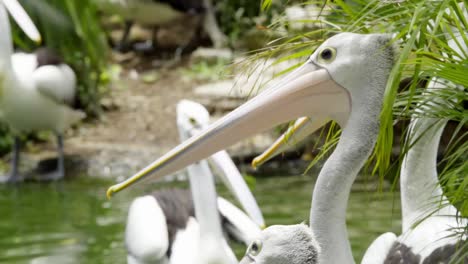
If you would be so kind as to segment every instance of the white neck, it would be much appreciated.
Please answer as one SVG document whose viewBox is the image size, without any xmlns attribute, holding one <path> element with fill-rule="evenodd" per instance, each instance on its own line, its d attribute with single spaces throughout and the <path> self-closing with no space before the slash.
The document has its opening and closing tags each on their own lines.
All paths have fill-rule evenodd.
<svg viewBox="0 0 468 264">
<path fill-rule="evenodd" d="M 204 159 L 188 167 L 189 178 L 195 211 L 195 215 L 200 227 L 200 245 L 199 252 L 201 256 L 223 255 L 224 250 L 223 245 L 223 233 L 222 233 L 220 217 L 217 205 L 217 195 L 214 182 L 214 177 L 209 168 L 208 164 Z"/>
<path fill-rule="evenodd" d="M 195 211 L 196 218 L 199 223 L 201 235 L 209 235 L 221 238 L 222 236 L 220 217 L 217 207 L 217 194 L 215 189 L 214 178 L 213 174 L 211 173 L 207 162 L 203 160 L 188 167 L 189 177 Z"/>
<path fill-rule="evenodd" d="M 379 116 L 381 107 L 383 88 L 372 90 L 376 92 L 373 96 L 357 96 L 352 99 L 352 110 L 349 118 L 344 128 L 339 142 L 335 150 L 324 165 L 318 177 L 313 193 L 311 214 L 310 219 L 311 227 L 318 242 L 322 249 L 319 258 L 319 263 L 335 264 L 345 264 L 354 263 L 346 227 L 346 212 L 348 199 L 352 184 L 373 149 L 379 130 Z M 385 84 L 379 84 L 381 88 Z M 369 86 L 374 87 L 378 84 Z"/>
<path fill-rule="evenodd" d="M 447 121 L 445 120 L 430 118 L 418 118 L 414 117 L 411 122 L 408 141 L 410 142 L 409 149 L 402 163 L 400 184 L 402 209 L 402 231 L 404 232 L 410 229 L 415 222 L 435 211 L 439 203 L 448 204 L 448 199 L 444 196 L 438 180 L 437 166 L 437 155 L 440 138 Z M 455 212 L 453 206 L 447 206 L 438 210 L 438 214 L 445 215 Z"/>
<path fill-rule="evenodd" d="M 409 132 L 407 140 L 410 148 L 404 158 L 401 169 L 400 181 L 402 212 L 402 231 L 406 233 L 416 221 L 420 220 L 436 210 L 438 215 L 454 215 L 457 210 L 454 206 L 448 205 L 437 210 L 438 204 L 449 204 L 448 199 L 444 196 L 438 180 L 437 165 L 437 155 L 440 139 L 447 120 L 419 117 L 413 117 L 411 121 Z M 450 40 L 451 36 L 447 35 L 448 41 L 448 45 L 459 54 L 462 54 L 468 50 L 461 35 L 465 33 L 460 33 L 457 28 L 452 27 L 455 38 Z M 440 80 L 434 79 L 429 82 L 427 89 L 455 89 L 454 84 Z M 468 14 L 463 3 L 459 3 L 460 8 L 464 13 L 465 18 L 468 19 Z M 421 105 L 421 111 L 425 111 L 426 107 Z M 433 105 L 432 98 L 427 103 Z M 458 44 L 462 44 L 461 48 Z"/>
</svg>

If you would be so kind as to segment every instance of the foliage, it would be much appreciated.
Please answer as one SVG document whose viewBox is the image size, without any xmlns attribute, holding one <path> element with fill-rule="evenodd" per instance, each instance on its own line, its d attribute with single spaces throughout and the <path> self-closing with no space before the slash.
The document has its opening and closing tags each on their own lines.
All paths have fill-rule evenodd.
<svg viewBox="0 0 468 264">
<path fill-rule="evenodd" d="M 219 81 L 225 76 L 224 72 L 227 62 L 227 60 L 219 59 L 214 62 L 200 61 L 192 64 L 190 68 L 180 70 L 183 72 L 182 76 L 192 79 L 204 81 Z"/>
<path fill-rule="evenodd" d="M 261 6 L 258 1 L 240 0 L 228 0 L 224 1 L 218 1 L 217 5 L 218 13 L 220 14 L 217 19 L 223 32 L 227 32 L 229 38 L 231 42 L 235 42 L 243 37 L 252 30 L 256 30 L 256 26 L 260 23 L 268 25 L 272 20 L 273 17 L 277 10 L 281 10 L 288 1 L 286 0 L 275 1 L 273 4 L 269 4 L 269 8 L 263 12 L 261 12 Z"/>
<path fill-rule="evenodd" d="M 21 3 L 35 23 L 39 30 L 43 40 L 42 44 L 58 52 L 63 58 L 74 70 L 77 76 L 77 106 L 85 111 L 88 116 L 97 116 L 100 111 L 100 99 L 106 79 L 103 73 L 107 63 L 107 44 L 97 13 L 95 1 L 91 0 L 70 1 L 56 0 L 39 1 L 33 0 L 22 0 Z M 17 48 L 32 53 L 38 46 L 27 38 L 15 23 L 11 23 L 14 42 Z M 0 132 L 0 153 L 8 152 L 11 143 L 7 130 L 2 128 Z"/>
</svg>

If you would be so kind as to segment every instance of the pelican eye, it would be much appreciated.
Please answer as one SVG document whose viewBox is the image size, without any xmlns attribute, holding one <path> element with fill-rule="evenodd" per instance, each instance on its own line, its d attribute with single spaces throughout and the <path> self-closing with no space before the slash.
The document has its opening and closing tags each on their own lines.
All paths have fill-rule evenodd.
<svg viewBox="0 0 468 264">
<path fill-rule="evenodd" d="M 318 57 L 318 61 L 324 63 L 329 63 L 335 59 L 336 55 L 336 51 L 334 48 L 329 47 L 322 49 L 319 53 Z"/>
<path fill-rule="evenodd" d="M 262 242 L 259 240 L 257 240 L 253 242 L 252 243 L 247 250 L 249 255 L 256 256 L 259 254 L 262 249 Z"/>
<path fill-rule="evenodd" d="M 196 119 L 192 117 L 190 117 L 189 120 L 190 124 L 195 125 L 197 124 Z"/>
</svg>

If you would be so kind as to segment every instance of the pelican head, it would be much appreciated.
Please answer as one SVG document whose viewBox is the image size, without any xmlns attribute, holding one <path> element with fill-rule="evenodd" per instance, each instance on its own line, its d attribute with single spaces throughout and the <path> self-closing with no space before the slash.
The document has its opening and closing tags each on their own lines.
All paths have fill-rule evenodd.
<svg viewBox="0 0 468 264">
<path fill-rule="evenodd" d="M 390 35 L 376 34 L 365 35 L 350 33 L 342 33 L 332 37 L 323 43 L 310 57 L 304 64 L 286 76 L 278 83 L 242 105 L 205 129 L 200 133 L 184 142 L 124 182 L 110 187 L 107 194 L 109 196 L 150 175 L 157 179 L 187 166 L 233 144 L 242 139 L 280 124 L 301 117 L 311 117 L 317 128 L 325 124 L 325 120 L 334 119 L 343 127 L 351 118 L 373 121 L 372 129 L 378 128 L 378 121 L 385 88 L 388 76 L 393 66 L 395 54 Z"/>
<path fill-rule="evenodd" d="M 208 127 L 210 120 L 210 116 L 208 112 L 205 107 L 198 103 L 192 101 L 186 100 L 181 100 L 177 105 L 177 124 L 179 128 L 180 137 L 182 141 L 187 139 L 193 136 L 198 133 L 204 128 Z"/>
<path fill-rule="evenodd" d="M 310 228 L 304 224 L 300 224 L 296 225 L 277 225 L 266 228 L 259 236 L 248 248 L 244 257 L 239 264 L 313 264 L 317 263 L 318 256 L 320 252 L 320 249 L 318 244 L 314 238 Z"/>
</svg>

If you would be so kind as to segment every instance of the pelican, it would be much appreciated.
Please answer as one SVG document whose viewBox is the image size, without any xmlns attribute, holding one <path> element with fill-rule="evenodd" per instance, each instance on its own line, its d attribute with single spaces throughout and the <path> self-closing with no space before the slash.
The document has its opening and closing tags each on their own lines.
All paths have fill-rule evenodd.
<svg viewBox="0 0 468 264">
<path fill-rule="evenodd" d="M 73 101 L 75 93 L 76 78 L 74 73 L 69 66 L 63 63 L 60 58 L 46 49 L 40 49 L 35 54 L 13 53 L 10 27 L 5 7 L 11 6 L 14 0 L 4 0 L 0 6 L 0 30 L 3 34 L 0 40 L 0 104 L 1 116 L 8 124 L 15 136 L 13 150 L 13 155 L 10 172 L 5 176 L 0 177 L 0 182 L 16 182 L 25 179 L 20 174 L 18 170 L 20 142 L 18 135 L 23 132 L 42 130 L 51 130 L 56 133 L 58 145 L 58 167 L 56 171 L 43 175 L 40 180 L 54 180 L 63 178 L 64 172 L 63 142 L 62 137 L 63 132 L 72 124 L 83 118 L 84 113 L 74 110 L 67 104 Z M 21 18 L 27 17 L 25 13 Z M 40 40 L 39 34 L 36 39 Z"/>
<path fill-rule="evenodd" d="M 124 32 L 118 46 L 121 50 L 128 46 L 128 37 L 132 26 L 134 22 L 149 25 L 155 25 L 155 31 L 159 27 L 181 18 L 186 15 L 204 15 L 204 26 L 214 45 L 219 48 L 225 45 L 226 38 L 217 25 L 210 0 L 101 0 L 97 3 L 101 4 L 101 8 L 120 15 L 126 20 Z M 151 45 L 154 47 L 156 43 L 156 34 L 153 33 L 153 39 Z"/>
<path fill-rule="evenodd" d="M 201 161 L 188 167 L 191 191 L 177 189 L 157 191 L 151 195 L 136 198 L 132 203 L 129 210 L 126 232 L 126 243 L 128 254 L 128 263 L 193 263 L 212 263 L 216 260 L 222 261 L 217 263 L 238 263 L 223 237 L 221 229 L 221 216 L 224 230 L 230 235 L 248 245 L 252 242 L 254 237 L 260 233 L 260 226 L 264 226 L 264 220 L 256 202 L 239 172 L 225 151 L 214 154 L 210 159 L 221 171 L 222 179 L 244 207 L 250 217 L 226 200 L 216 196 L 213 175 L 206 161 Z M 177 104 L 177 122 L 181 139 L 187 139 L 209 124 L 209 115 L 206 109 L 200 104 L 187 100 L 183 100 Z"/>
<path fill-rule="evenodd" d="M 458 212 L 456 208 L 450 204 L 439 185 L 436 167 L 437 163 L 437 151 L 441 135 L 447 120 L 424 117 L 419 117 L 415 115 L 411 122 L 407 140 L 410 147 L 404 158 L 402 163 L 400 184 L 402 209 L 402 234 L 398 237 L 394 234 L 389 232 L 381 235 L 370 245 L 361 263 L 435 263 L 439 261 L 449 261 L 459 245 L 459 237 L 454 236 L 450 229 L 455 228 L 462 228 L 467 225 L 466 219 L 457 219 Z M 298 142 L 319 128 L 313 117 L 302 117 L 297 120 L 271 147 L 253 160 L 252 164 L 255 168 L 274 156 L 284 151 L 288 146 L 287 142 Z M 462 56 L 462 49 L 467 49 L 459 32 L 453 27 L 453 31 L 457 37 L 448 41 L 448 45 Z M 428 84 L 427 91 L 453 88 L 454 85 L 439 78 L 434 78 Z M 422 102 L 418 112 L 422 112 L 428 107 Z M 438 204 L 449 205 L 437 209 Z M 322 122 L 327 122 L 329 118 L 323 118 Z M 429 105 L 434 103 L 428 98 Z M 465 10 L 465 17 L 468 17 Z"/>
</svg>

